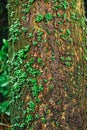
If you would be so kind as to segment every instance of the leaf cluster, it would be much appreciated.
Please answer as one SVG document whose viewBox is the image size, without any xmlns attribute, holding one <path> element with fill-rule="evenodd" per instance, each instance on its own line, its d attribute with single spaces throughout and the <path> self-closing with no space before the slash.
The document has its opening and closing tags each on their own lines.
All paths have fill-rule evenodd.
<svg viewBox="0 0 87 130">
<path fill-rule="evenodd" d="M 7 59 L 8 51 L 8 41 L 5 39 L 3 39 L 3 45 L 1 50 L 0 51 L 0 69 L 1 67 L 0 72 L 0 114 L 1 114 L 5 113 L 3 114 L 7 113 L 5 114 L 9 115 L 9 101 L 7 100 L 8 98 L 8 91 L 9 93 L 8 86 L 8 81 L 7 68 L 6 64 L 5 64 Z"/>
</svg>

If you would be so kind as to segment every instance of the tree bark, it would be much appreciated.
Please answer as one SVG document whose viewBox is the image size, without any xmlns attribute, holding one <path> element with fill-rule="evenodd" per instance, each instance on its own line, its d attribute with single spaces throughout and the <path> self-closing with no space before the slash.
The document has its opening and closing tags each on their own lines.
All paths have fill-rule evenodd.
<svg viewBox="0 0 87 130">
<path fill-rule="evenodd" d="M 8 4 L 9 16 L 9 23 L 10 27 L 9 32 L 9 62 L 10 84 L 11 110 L 11 114 L 12 126 L 14 130 L 59 130 L 87 130 L 86 121 L 86 115 L 85 110 L 86 100 L 85 96 L 86 84 L 85 71 L 86 71 L 85 67 L 86 63 L 85 58 L 86 36 L 85 31 L 85 27 L 84 8 L 82 0 L 75 1 L 63 0 L 60 3 L 60 0 L 39 0 L 41 1 L 31 0 L 27 1 L 27 0 L 20 1 L 14 0 L 9 0 Z"/>
</svg>

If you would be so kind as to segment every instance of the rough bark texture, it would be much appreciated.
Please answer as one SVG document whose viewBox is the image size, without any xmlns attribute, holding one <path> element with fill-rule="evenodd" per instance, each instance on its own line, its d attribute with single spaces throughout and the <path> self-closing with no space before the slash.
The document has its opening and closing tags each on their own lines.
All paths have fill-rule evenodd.
<svg viewBox="0 0 87 130">
<path fill-rule="evenodd" d="M 84 72 L 85 62 L 84 54 L 85 46 L 85 23 L 84 14 L 83 1 L 79 0 L 75 1 L 75 0 L 69 1 L 71 0 L 62 0 L 60 3 L 60 0 L 37 0 L 39 1 L 33 0 L 29 1 L 25 0 L 21 1 L 13 0 L 9 0 L 9 6 L 8 4 L 9 14 L 10 34 L 9 44 L 10 42 L 9 49 L 10 58 L 9 62 L 10 66 L 9 69 L 10 75 L 10 81 L 13 86 L 11 86 L 11 91 L 12 103 L 11 107 L 12 111 L 11 110 L 13 129 L 16 130 L 61 130 L 86 130 L 85 121 L 85 87 L 86 81 Z"/>
</svg>

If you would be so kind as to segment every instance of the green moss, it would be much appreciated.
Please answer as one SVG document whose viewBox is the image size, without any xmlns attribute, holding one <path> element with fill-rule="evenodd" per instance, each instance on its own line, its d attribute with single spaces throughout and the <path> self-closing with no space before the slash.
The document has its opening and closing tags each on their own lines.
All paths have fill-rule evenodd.
<svg viewBox="0 0 87 130">
<path fill-rule="evenodd" d="M 38 14 L 35 19 L 36 22 L 41 22 L 43 19 L 44 18 L 42 14 Z"/>
<path fill-rule="evenodd" d="M 52 90 L 53 89 L 53 85 L 49 85 L 49 89 Z"/>
<path fill-rule="evenodd" d="M 62 56 L 60 59 L 63 61 L 65 60 L 65 57 Z"/>
<path fill-rule="evenodd" d="M 22 31 L 26 33 L 28 30 L 26 27 L 22 27 L 21 30 Z"/>
<path fill-rule="evenodd" d="M 70 67 L 71 66 L 71 62 L 70 64 L 67 60 L 65 63 L 66 66 Z"/>
<path fill-rule="evenodd" d="M 32 4 L 36 1 L 34 0 L 29 0 L 28 3 L 30 4 Z"/>
<path fill-rule="evenodd" d="M 18 5 L 19 5 L 19 1 L 17 0 L 15 0 L 15 4 Z"/>
<path fill-rule="evenodd" d="M 60 18 L 61 16 L 61 14 L 59 13 L 57 13 L 57 17 Z"/>
<path fill-rule="evenodd" d="M 62 5 L 62 9 L 65 9 L 63 10 L 67 9 L 68 5 L 68 1 L 64 0 L 63 1 L 61 4 Z"/>
<path fill-rule="evenodd" d="M 10 35 L 9 41 L 14 43 L 15 42 L 20 39 L 19 38 L 19 37 L 21 33 L 21 30 L 19 29 L 21 25 L 20 24 L 19 20 L 16 20 L 10 27 L 9 29 Z"/>
<path fill-rule="evenodd" d="M 34 46 L 38 44 L 38 43 L 39 42 L 35 41 L 32 43 Z"/>
<path fill-rule="evenodd" d="M 44 79 L 44 82 L 47 83 L 49 81 L 46 79 Z"/>
<path fill-rule="evenodd" d="M 26 16 L 22 16 L 22 19 L 25 23 L 26 21 Z"/>
<path fill-rule="evenodd" d="M 42 63 L 42 59 L 41 58 L 37 58 L 39 59 L 37 60 L 40 65 Z"/>
<path fill-rule="evenodd" d="M 45 16 L 45 18 L 47 22 L 53 19 L 53 15 L 51 13 L 47 13 Z"/>
<path fill-rule="evenodd" d="M 33 116 L 30 114 L 29 113 L 26 117 L 25 122 L 26 123 L 30 124 L 33 119 Z"/>
<path fill-rule="evenodd" d="M 77 1 L 75 0 L 73 0 L 70 5 L 72 7 L 70 8 L 76 9 L 77 5 Z"/>
<path fill-rule="evenodd" d="M 43 32 L 39 30 L 37 32 L 38 38 L 38 42 L 41 42 L 42 40 L 42 38 Z"/>
<path fill-rule="evenodd" d="M 29 38 L 33 38 L 33 33 L 29 33 L 29 37 L 28 35 Z"/>
<path fill-rule="evenodd" d="M 40 117 L 40 115 L 39 114 L 35 114 L 35 119 L 39 119 Z"/>
<path fill-rule="evenodd" d="M 45 117 L 42 117 L 41 119 L 43 124 L 46 124 L 47 121 Z"/>
<path fill-rule="evenodd" d="M 71 61 L 71 57 L 66 57 L 66 61 Z"/>
<path fill-rule="evenodd" d="M 31 101 L 28 103 L 29 107 L 30 108 L 28 108 L 30 112 L 34 112 L 36 104 L 35 106 L 35 103 L 32 101 Z"/>
</svg>

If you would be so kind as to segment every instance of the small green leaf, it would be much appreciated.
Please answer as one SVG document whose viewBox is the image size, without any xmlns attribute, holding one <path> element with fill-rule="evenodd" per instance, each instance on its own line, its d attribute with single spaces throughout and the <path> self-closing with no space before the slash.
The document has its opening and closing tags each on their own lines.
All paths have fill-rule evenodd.
<svg viewBox="0 0 87 130">
<path fill-rule="evenodd" d="M 67 57 L 66 60 L 67 61 L 71 61 L 71 57 Z"/>
<path fill-rule="evenodd" d="M 33 36 L 33 34 L 31 33 L 29 33 L 29 38 L 32 38 Z"/>
<path fill-rule="evenodd" d="M 3 39 L 3 44 L 7 46 L 8 45 L 8 41 L 5 39 Z"/>
<path fill-rule="evenodd" d="M 53 15 L 51 13 L 47 13 L 45 16 L 46 21 L 49 21 L 53 19 Z"/>
<path fill-rule="evenodd" d="M 34 41 L 33 44 L 34 46 L 38 44 L 38 42 Z"/>
<path fill-rule="evenodd" d="M 44 18 L 42 14 L 38 14 L 35 20 L 37 21 L 35 22 L 41 22 L 43 19 Z"/>
<path fill-rule="evenodd" d="M 42 63 L 42 59 L 40 58 L 38 58 L 38 63 Z"/>
</svg>

